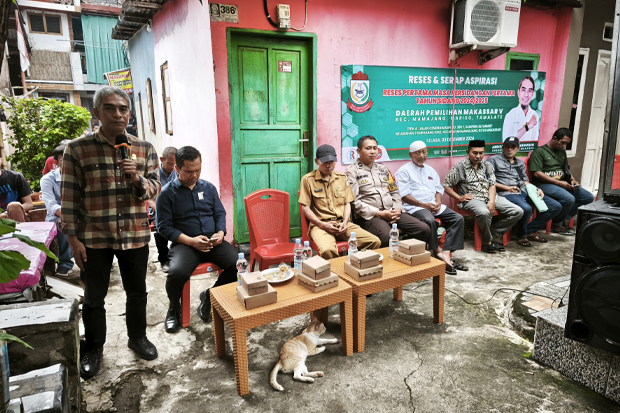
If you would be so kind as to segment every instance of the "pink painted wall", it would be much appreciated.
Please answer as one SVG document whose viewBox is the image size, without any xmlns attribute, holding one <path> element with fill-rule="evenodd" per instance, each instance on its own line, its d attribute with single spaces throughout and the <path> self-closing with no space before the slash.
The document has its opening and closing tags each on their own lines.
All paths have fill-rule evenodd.
<svg viewBox="0 0 620 413">
<path fill-rule="evenodd" d="M 209 181 L 220 189 L 219 155 L 217 148 L 217 128 L 213 60 L 210 33 L 210 20 L 209 9 L 207 5 L 202 6 L 198 0 L 176 0 L 166 2 L 162 11 L 155 14 L 153 19 L 154 77 L 151 81 L 156 83 L 157 94 L 152 97 L 157 103 L 158 116 L 157 133 L 161 138 L 162 149 L 168 146 L 178 147 L 189 145 L 196 147 L 202 154 L 202 167 L 201 178 Z M 166 133 L 162 94 L 161 64 L 168 62 L 173 134 Z M 228 232 L 232 233 L 232 223 L 228 227 Z M 143 105 L 145 112 L 147 107 Z"/>
<path fill-rule="evenodd" d="M 304 32 L 315 33 L 318 39 L 317 64 L 317 145 L 331 144 L 340 152 L 341 139 L 340 64 L 433 67 L 447 67 L 450 20 L 449 1 L 425 0 L 394 0 L 388 8 L 373 0 L 312 0 L 308 6 L 308 23 Z M 571 15 L 570 8 L 546 11 L 522 8 L 518 46 L 511 51 L 540 54 L 539 70 L 547 72 L 544 115 L 541 125 L 541 143 L 545 143 L 557 128 Z M 231 233 L 233 204 L 228 79 L 226 37 L 226 27 L 274 30 L 264 15 L 262 0 L 238 0 L 240 24 L 211 23 L 215 77 L 220 178 L 222 200 L 228 213 L 228 228 Z M 293 27 L 302 27 L 304 18 L 304 0 L 290 0 Z M 442 176 L 461 158 L 429 159 L 429 163 Z M 465 68 L 477 68 L 477 53 L 473 53 L 458 61 L 459 66 Z M 506 58 L 503 56 L 484 64 L 483 69 L 504 70 Z M 394 173 L 403 164 L 403 160 L 386 163 Z M 275 2 L 271 2 L 270 14 L 275 15 Z M 338 170 L 345 170 L 344 165 L 339 165 Z"/>
</svg>

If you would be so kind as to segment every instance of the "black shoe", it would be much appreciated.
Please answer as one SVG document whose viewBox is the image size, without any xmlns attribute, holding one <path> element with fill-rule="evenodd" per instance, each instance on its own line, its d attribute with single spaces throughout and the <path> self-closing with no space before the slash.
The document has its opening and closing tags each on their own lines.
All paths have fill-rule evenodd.
<svg viewBox="0 0 620 413">
<path fill-rule="evenodd" d="M 497 251 L 496 246 L 495 248 L 494 244 L 491 244 L 487 245 L 482 245 L 481 249 L 483 252 L 490 253 L 496 253 Z"/>
<path fill-rule="evenodd" d="M 96 375 L 99 371 L 102 358 L 103 350 L 102 346 L 84 354 L 80 361 L 80 374 L 83 379 L 88 379 Z"/>
<path fill-rule="evenodd" d="M 505 247 L 501 244 L 492 243 L 493 247 L 499 252 L 502 253 L 506 252 L 506 251 Z"/>
<path fill-rule="evenodd" d="M 200 304 L 197 309 L 197 314 L 204 322 L 208 322 L 210 317 L 210 312 L 211 308 L 210 299 L 209 288 L 200 293 Z"/>
<path fill-rule="evenodd" d="M 180 327 L 180 322 L 179 311 L 174 309 L 169 309 L 166 316 L 165 323 L 165 331 L 168 333 L 175 333 Z"/>
<path fill-rule="evenodd" d="M 152 360 L 158 357 L 158 353 L 156 347 L 150 342 L 146 336 L 139 339 L 128 339 L 128 347 L 132 350 L 141 358 L 147 360 Z"/>
</svg>

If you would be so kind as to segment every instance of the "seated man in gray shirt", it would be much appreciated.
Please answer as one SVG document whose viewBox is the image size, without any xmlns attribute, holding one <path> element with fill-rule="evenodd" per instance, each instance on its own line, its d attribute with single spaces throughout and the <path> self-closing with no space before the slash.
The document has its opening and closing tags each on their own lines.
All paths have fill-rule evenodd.
<svg viewBox="0 0 620 413">
<path fill-rule="evenodd" d="M 490 157 L 487 162 L 493 165 L 498 193 L 509 201 L 519 206 L 524 212 L 522 217 L 517 223 L 517 244 L 526 247 L 531 247 L 530 241 L 546 243 L 546 239 L 536 233 L 560 212 L 562 206 L 555 200 L 549 197 L 543 199 L 549 209 L 545 212 L 541 213 L 530 223 L 532 212 L 532 207 L 527 201 L 526 185 L 530 185 L 527 175 L 525 162 L 515 157 L 520 147 L 519 139 L 515 137 L 509 137 L 504 141 L 501 154 Z M 544 197 L 542 190 L 538 188 L 538 195 Z"/>
<path fill-rule="evenodd" d="M 443 184 L 446 193 L 456 200 L 460 209 L 468 210 L 474 214 L 481 231 L 482 241 L 482 251 L 489 253 L 505 252 L 505 248 L 499 243 L 493 243 L 493 237 L 498 239 L 514 225 L 523 216 L 523 210 L 500 196 L 496 195 L 496 181 L 492 165 L 482 160 L 485 153 L 485 140 L 474 140 L 469 142 L 466 158 L 452 167 L 444 179 Z M 494 219 L 496 207 L 501 215 Z M 457 192 L 452 188 L 457 187 Z"/>
</svg>

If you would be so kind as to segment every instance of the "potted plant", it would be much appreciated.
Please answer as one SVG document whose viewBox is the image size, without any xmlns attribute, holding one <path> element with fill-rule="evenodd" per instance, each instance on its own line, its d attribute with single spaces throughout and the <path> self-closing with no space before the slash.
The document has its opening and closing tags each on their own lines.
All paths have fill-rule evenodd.
<svg viewBox="0 0 620 413">
<path fill-rule="evenodd" d="M 15 336 L 8 334 L 4 331 L 0 329 L 0 379 L 2 387 L 0 389 L 0 412 L 4 412 L 10 400 L 9 385 L 9 367 L 7 347 L 7 342 L 17 342 L 32 350 L 32 347 Z"/>
</svg>

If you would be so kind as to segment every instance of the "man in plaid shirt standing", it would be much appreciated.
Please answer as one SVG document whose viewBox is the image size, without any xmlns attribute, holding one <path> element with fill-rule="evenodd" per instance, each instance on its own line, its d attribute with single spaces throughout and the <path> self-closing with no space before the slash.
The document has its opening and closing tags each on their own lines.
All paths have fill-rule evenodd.
<svg viewBox="0 0 620 413">
<path fill-rule="evenodd" d="M 108 289 L 113 258 L 117 257 L 126 298 L 126 322 L 129 339 L 127 346 L 143 359 L 152 360 L 157 357 L 157 348 L 146 338 L 146 308 L 147 302 L 146 281 L 147 263 L 149 251 L 150 231 L 144 202 L 157 196 L 161 189 L 158 173 L 158 157 L 151 143 L 127 135 L 129 145 L 128 159 L 121 160 L 120 150 L 115 147 L 116 136 L 125 133 L 131 111 L 131 103 L 126 93 L 119 88 L 105 87 L 95 93 L 93 114 L 101 121 L 101 127 L 97 132 L 75 139 L 68 144 L 64 154 L 62 172 L 61 228 L 66 235 L 76 263 L 81 268 L 81 278 L 85 287 L 82 317 L 85 329 L 85 347 L 82 352 L 80 373 L 83 378 L 93 377 L 99 372 L 106 335 L 105 300 Z"/>
</svg>

